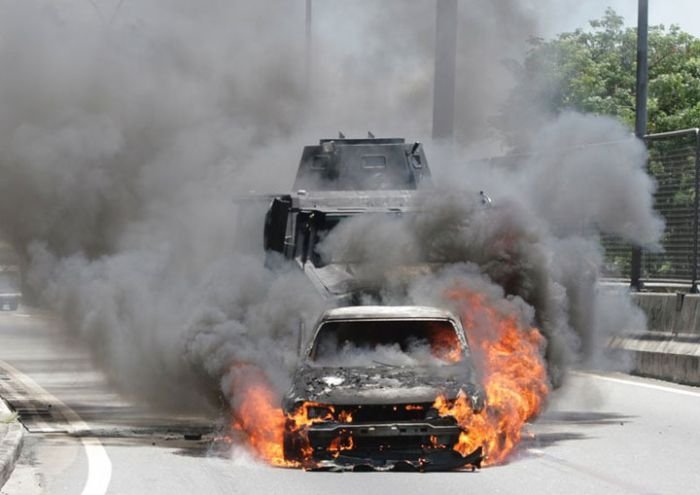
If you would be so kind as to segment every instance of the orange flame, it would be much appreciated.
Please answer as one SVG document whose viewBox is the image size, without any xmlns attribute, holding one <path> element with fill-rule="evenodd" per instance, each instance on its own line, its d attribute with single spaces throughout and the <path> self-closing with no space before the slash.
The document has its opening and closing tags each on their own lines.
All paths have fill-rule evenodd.
<svg viewBox="0 0 700 495">
<path fill-rule="evenodd" d="M 462 356 L 459 343 L 453 329 L 444 325 L 432 325 L 430 335 L 430 342 L 432 354 L 439 359 L 449 363 L 454 363 L 459 362 Z"/>
<path fill-rule="evenodd" d="M 454 402 L 448 402 L 445 397 L 437 397 L 434 406 L 442 416 L 454 416 L 465 429 L 454 449 L 465 455 L 483 444 L 487 456 L 485 464 L 489 465 L 501 462 L 510 454 L 521 439 L 525 423 L 539 414 L 549 391 L 546 368 L 542 352 L 545 340 L 536 328 L 523 327 L 515 315 L 506 314 L 489 303 L 485 295 L 463 288 L 455 288 L 447 292 L 447 297 L 457 305 L 472 348 L 477 367 L 482 373 L 486 395 L 486 410 L 480 414 L 473 414 L 469 399 L 462 393 Z"/>
<path fill-rule="evenodd" d="M 240 364 L 232 367 L 230 372 L 232 376 L 231 389 L 234 400 L 241 400 L 234 405 L 233 429 L 245 435 L 248 444 L 260 458 L 275 466 L 290 467 L 296 467 L 296 464 L 285 460 L 283 450 L 283 435 L 286 418 L 271 387 L 262 372 L 255 366 L 247 364 Z"/>
<path fill-rule="evenodd" d="M 333 455 L 334 457 L 338 457 L 342 451 L 348 450 L 352 450 L 354 447 L 354 438 L 350 435 L 342 435 L 342 434 L 333 440 L 330 445 L 328 449 Z"/>
<path fill-rule="evenodd" d="M 283 467 L 303 467 L 313 454 L 309 443 L 301 448 L 304 459 L 301 463 L 284 459 L 284 436 L 285 426 L 292 431 L 300 432 L 303 441 L 305 437 L 305 427 L 315 423 L 332 420 L 336 412 L 334 407 L 306 401 L 291 414 L 285 414 L 280 406 L 278 397 L 260 369 L 250 364 L 236 364 L 231 369 L 231 390 L 234 400 L 232 428 L 244 436 L 247 444 L 259 458 L 274 466 Z M 328 449 L 337 456 L 341 451 L 353 449 L 353 437 L 339 437 Z M 352 423 L 352 412 L 340 410 L 337 414 L 339 420 L 346 423 Z M 313 418 L 309 418 L 309 409 L 315 407 L 327 411 L 327 413 Z"/>
</svg>

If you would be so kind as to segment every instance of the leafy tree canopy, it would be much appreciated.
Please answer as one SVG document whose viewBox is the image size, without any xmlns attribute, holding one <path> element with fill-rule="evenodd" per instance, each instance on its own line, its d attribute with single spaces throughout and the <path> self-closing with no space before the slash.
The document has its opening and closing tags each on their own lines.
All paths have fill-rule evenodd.
<svg viewBox="0 0 700 495">
<path fill-rule="evenodd" d="M 511 138 L 517 134 L 517 127 L 530 126 L 534 123 L 527 116 L 556 114 L 566 110 L 574 110 L 616 116 L 633 128 L 635 116 L 636 52 L 636 28 L 625 27 L 623 18 L 609 7 L 601 19 L 590 21 L 590 28 L 560 34 L 552 40 L 531 39 L 529 52 L 523 63 L 509 65 L 515 76 L 516 85 L 498 120 L 499 127 Z M 653 133 L 700 126 L 700 39 L 682 31 L 674 25 L 667 29 L 662 24 L 649 28 L 649 77 L 648 132 Z"/>
</svg>

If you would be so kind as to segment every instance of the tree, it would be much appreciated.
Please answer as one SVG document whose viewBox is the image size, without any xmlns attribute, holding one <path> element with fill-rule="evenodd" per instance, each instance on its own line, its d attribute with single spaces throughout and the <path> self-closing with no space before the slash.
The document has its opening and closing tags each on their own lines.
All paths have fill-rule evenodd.
<svg viewBox="0 0 700 495">
<path fill-rule="evenodd" d="M 624 27 L 624 19 L 609 8 L 601 19 L 590 21 L 590 29 L 564 33 L 549 41 L 539 38 L 531 39 L 529 52 L 523 63 L 510 63 L 516 84 L 496 123 L 513 145 L 517 146 L 524 122 L 532 129 L 533 119 L 544 119 L 566 110 L 575 110 L 618 117 L 633 128 L 635 115 L 636 46 L 636 28 Z M 667 29 L 662 24 L 649 29 L 649 80 L 648 133 L 660 132 L 700 126 L 700 39 L 682 31 L 675 25 Z"/>
</svg>

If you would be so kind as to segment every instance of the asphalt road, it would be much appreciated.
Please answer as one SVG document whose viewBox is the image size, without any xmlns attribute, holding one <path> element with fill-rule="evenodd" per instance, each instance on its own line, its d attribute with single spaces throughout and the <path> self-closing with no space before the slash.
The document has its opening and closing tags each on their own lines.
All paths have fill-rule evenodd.
<svg viewBox="0 0 700 495">
<path fill-rule="evenodd" d="M 700 475 L 697 465 L 700 449 L 700 389 L 615 374 L 572 374 L 567 387 L 552 398 L 547 412 L 529 428 L 534 437 L 525 441 L 507 464 L 470 473 L 320 473 L 271 468 L 258 463 L 241 449 L 227 450 L 211 447 L 217 415 L 187 416 L 158 413 L 111 390 L 104 376 L 94 367 L 87 352 L 76 342 L 67 340 L 58 329 L 58 322 L 47 315 L 20 312 L 0 312 L 0 393 L 20 409 L 28 431 L 24 451 L 13 475 L 0 491 L 3 495 L 64 494 L 179 494 L 201 493 L 244 494 L 316 494 L 505 493 L 630 493 L 637 494 L 700 493 Z"/>
</svg>

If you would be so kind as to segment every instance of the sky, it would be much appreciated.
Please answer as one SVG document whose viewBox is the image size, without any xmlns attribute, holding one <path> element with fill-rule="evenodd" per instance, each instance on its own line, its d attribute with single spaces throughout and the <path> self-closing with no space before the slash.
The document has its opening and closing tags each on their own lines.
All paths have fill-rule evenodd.
<svg viewBox="0 0 700 495">
<path fill-rule="evenodd" d="M 542 0 L 522 0 L 522 4 L 537 12 L 541 22 L 539 27 L 545 31 L 541 35 L 551 37 L 561 32 L 570 31 L 580 27 L 586 27 L 589 20 L 601 17 L 608 6 L 624 17 L 627 25 L 636 25 L 638 0 L 550 0 L 549 18 L 541 18 Z M 662 24 L 669 26 L 676 23 L 684 30 L 700 38 L 700 0 L 649 0 L 649 19 L 651 25 Z M 98 15 L 109 19 L 116 11 L 121 16 L 129 16 L 129 0 L 53 0 L 53 4 L 68 3 L 83 3 L 87 15 Z M 326 5 L 332 5 L 331 10 L 337 10 L 339 3 L 326 1 Z M 315 0 L 315 9 L 323 8 L 323 0 Z"/>
<path fill-rule="evenodd" d="M 601 17 L 607 7 L 612 7 L 616 12 L 624 17 L 627 25 L 636 25 L 638 4 L 638 0 L 582 0 L 578 2 L 558 2 L 559 6 L 552 9 L 552 19 L 547 19 L 543 24 L 548 26 L 545 37 L 553 36 L 559 32 L 571 31 L 579 27 L 585 27 L 588 20 Z M 668 27 L 672 24 L 677 24 L 685 31 L 700 38 L 700 0 L 649 0 L 649 21 L 651 25 L 663 24 Z M 537 5 L 537 0 L 529 0 L 532 5 Z"/>
</svg>

